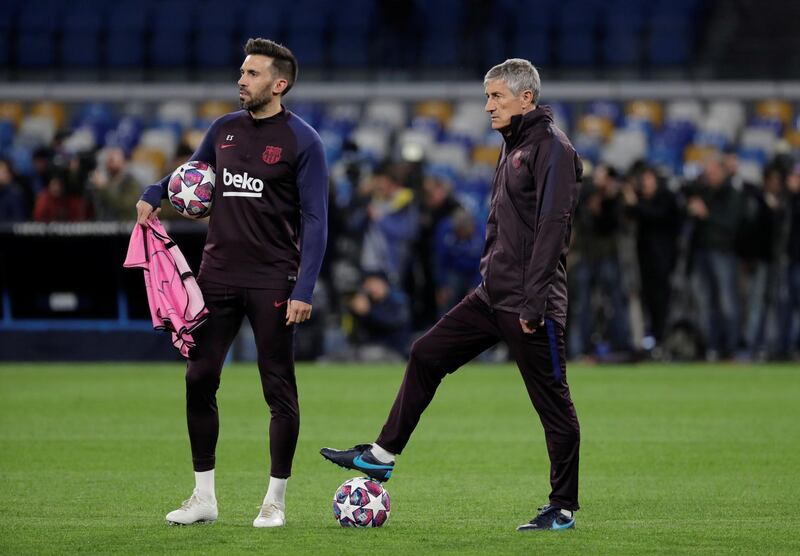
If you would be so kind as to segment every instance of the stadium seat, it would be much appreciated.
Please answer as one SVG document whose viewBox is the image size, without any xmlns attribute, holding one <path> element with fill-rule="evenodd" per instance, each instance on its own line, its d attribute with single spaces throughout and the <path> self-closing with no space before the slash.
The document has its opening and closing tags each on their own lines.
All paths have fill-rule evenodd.
<svg viewBox="0 0 800 556">
<path fill-rule="evenodd" d="M 286 15 L 286 9 L 284 4 L 280 3 L 271 3 L 267 8 L 262 0 L 252 0 L 245 5 L 245 12 L 246 16 L 242 22 L 242 32 L 239 43 L 243 47 L 248 39 L 260 37 L 281 42 L 283 38 L 281 31 L 284 26 Z M 287 44 L 291 48 L 295 47 L 291 44 Z M 300 61 L 301 69 L 304 63 Z"/>
<path fill-rule="evenodd" d="M 50 145 L 54 139 L 57 129 L 54 120 L 48 116 L 41 116 L 31 115 L 24 118 L 18 132 L 17 142 L 33 148 Z"/>
<path fill-rule="evenodd" d="M 15 128 L 13 123 L 8 120 L 0 119 L 0 154 L 6 152 L 11 146 L 13 142 L 15 134 Z"/>
<path fill-rule="evenodd" d="M 511 56 L 524 58 L 529 60 L 536 66 L 550 66 L 553 62 L 553 58 L 551 53 L 550 38 L 547 32 L 543 30 L 539 31 L 530 31 L 520 30 L 515 33 L 512 41 L 511 52 Z"/>
<path fill-rule="evenodd" d="M 793 117 L 793 111 L 792 106 L 788 101 L 775 99 L 769 99 L 758 102 L 755 107 L 755 111 L 758 116 L 765 119 L 773 119 L 778 120 L 785 125 L 789 125 Z"/>
<path fill-rule="evenodd" d="M 724 133 L 730 141 L 734 140 L 740 128 L 743 127 L 745 120 L 745 112 L 743 104 L 739 101 L 735 100 L 716 100 L 709 103 L 707 115 L 701 126 L 702 130 Z"/>
<path fill-rule="evenodd" d="M 578 121 L 577 128 L 580 133 L 597 137 L 606 142 L 611 136 L 614 130 L 614 126 L 610 118 L 588 114 L 581 117 Z"/>
<path fill-rule="evenodd" d="M 301 27 L 290 27 L 287 33 L 286 43 L 291 49 L 298 61 L 300 67 L 322 68 L 328 61 L 325 56 L 326 50 L 323 32 Z"/>
<path fill-rule="evenodd" d="M 243 0 L 225 0 L 225 9 L 219 9 L 219 3 L 211 0 L 206 0 L 199 5 L 195 15 L 195 20 L 202 28 L 202 33 L 191 32 L 195 63 L 198 68 L 223 68 L 232 70 L 237 67 L 243 57 L 242 46 L 236 33 L 239 21 L 246 18 Z M 213 18 L 207 15 L 213 13 Z"/>
<path fill-rule="evenodd" d="M 427 151 L 436 143 L 436 137 L 430 131 L 421 129 L 405 129 L 398 134 L 397 143 L 403 158 L 407 160 L 421 160 Z M 413 154 L 409 156 L 409 152 Z"/>
<path fill-rule="evenodd" d="M 612 33 L 607 33 L 603 41 L 603 58 L 606 64 L 613 66 L 632 66 L 637 64 L 641 61 L 642 39 L 640 33 L 621 30 L 617 30 Z"/>
<path fill-rule="evenodd" d="M 800 130 L 795 129 L 791 129 L 786 131 L 785 138 L 791 147 L 796 150 L 800 150 Z"/>
<path fill-rule="evenodd" d="M 144 131 L 140 138 L 140 147 L 148 147 L 152 150 L 157 150 L 161 152 L 167 160 L 173 158 L 177 149 L 178 140 L 178 135 L 176 135 L 174 130 L 166 129 L 151 128 Z"/>
<path fill-rule="evenodd" d="M 94 130 L 88 127 L 81 127 L 76 129 L 66 137 L 63 143 L 64 149 L 70 152 L 90 152 L 98 146 L 95 136 Z"/>
<path fill-rule="evenodd" d="M 47 101 L 41 101 L 36 103 L 31 107 L 30 114 L 34 116 L 49 118 L 53 123 L 55 129 L 59 129 L 63 127 L 65 123 L 66 116 L 65 105 L 59 102 Z"/>
<path fill-rule="evenodd" d="M 477 165 L 486 165 L 493 168 L 496 167 L 500 156 L 501 148 L 496 146 L 479 145 L 474 148 L 472 152 L 472 162 Z"/>
<path fill-rule="evenodd" d="M 337 67 L 364 67 L 370 63 L 369 34 L 374 25 L 375 15 L 375 3 L 368 0 L 340 0 L 336 5 L 336 9 L 331 11 L 331 18 L 330 63 Z"/>
<path fill-rule="evenodd" d="M 663 120 L 663 111 L 661 103 L 655 101 L 635 100 L 628 103 L 626 107 L 626 113 L 627 117 L 646 121 L 650 123 L 655 127 L 661 127 Z"/>
<path fill-rule="evenodd" d="M 190 63 L 191 43 L 194 39 L 199 38 L 195 32 L 194 19 L 194 4 L 185 0 L 167 0 L 156 4 L 156 9 L 153 15 L 152 34 L 149 47 L 150 62 L 155 66 L 161 68 L 180 68 L 185 67 Z"/>
<path fill-rule="evenodd" d="M 100 37 L 105 21 L 105 12 L 103 4 L 87 3 L 76 3 L 64 12 L 63 27 L 63 32 L 61 36 L 60 49 L 62 56 L 62 64 L 67 67 L 95 68 L 100 66 L 101 58 Z"/>
<path fill-rule="evenodd" d="M 328 3 L 316 0 L 296 0 L 287 4 L 286 12 L 287 22 L 286 44 L 291 48 L 301 66 L 319 68 L 329 61 L 326 58 L 325 36 L 328 26 Z"/>
<path fill-rule="evenodd" d="M 54 67 L 56 63 L 56 33 L 58 29 L 61 16 L 61 6 L 54 0 L 45 0 L 38 2 L 31 2 L 23 4 L 19 13 L 17 43 L 17 60 L 20 67 L 25 69 L 32 68 Z"/>
<path fill-rule="evenodd" d="M 607 144 L 601 151 L 601 160 L 623 172 L 633 164 L 636 160 L 644 158 L 647 154 L 648 142 L 645 134 L 641 129 L 631 128 L 626 129 L 618 129 L 611 137 Z"/>
<path fill-rule="evenodd" d="M 712 146 L 708 146 L 695 144 L 689 144 L 684 151 L 684 162 L 689 163 L 701 163 L 709 157 L 719 154 L 720 150 Z"/>
<path fill-rule="evenodd" d="M 446 101 L 438 100 L 434 100 L 430 101 L 423 101 L 416 104 L 414 108 L 414 112 L 415 116 L 420 116 L 434 119 L 438 121 L 442 126 L 446 126 L 452 116 L 453 112 L 452 104 Z"/>
<path fill-rule="evenodd" d="M 167 101 L 162 103 L 158 106 L 156 115 L 158 123 L 176 123 L 180 126 L 181 130 L 185 129 L 191 126 L 195 119 L 195 112 L 194 105 L 188 101 Z"/>
<path fill-rule="evenodd" d="M 126 1 L 115 4 L 110 10 L 107 31 L 107 65 L 112 68 L 127 68 L 144 66 L 146 57 L 146 49 L 144 40 L 145 30 L 148 25 L 150 6 L 147 2 L 137 3 Z"/>
<path fill-rule="evenodd" d="M 407 114 L 405 105 L 399 101 L 387 100 L 375 100 L 367 103 L 365 110 L 365 123 L 395 127 L 405 127 L 407 120 Z"/>
<path fill-rule="evenodd" d="M 366 126 L 362 126 L 354 130 L 351 136 L 352 141 L 357 145 L 359 150 L 372 158 L 376 162 L 385 159 L 389 153 L 389 140 L 390 131 L 384 127 Z"/>
<path fill-rule="evenodd" d="M 0 104 L 0 120 L 7 120 L 13 123 L 17 129 L 21 124 L 24 116 L 24 111 L 22 103 L 15 101 L 2 101 Z"/>
<path fill-rule="evenodd" d="M 486 132 L 490 124 L 489 116 L 486 112 L 484 103 L 472 101 L 462 101 L 456 104 L 453 116 L 450 120 L 447 128 L 450 133 L 454 135 L 463 135 L 471 138 L 477 142 Z"/>
<path fill-rule="evenodd" d="M 169 157 L 165 156 L 165 152 L 160 148 L 153 146 L 142 144 L 134 150 L 131 156 L 132 162 L 151 166 L 156 174 L 162 174 L 164 171 L 165 163 Z M 144 139 L 147 134 L 146 131 L 142 138 Z"/>
<path fill-rule="evenodd" d="M 198 109 L 198 116 L 205 120 L 213 120 L 227 113 L 235 111 L 238 108 L 232 103 L 224 101 L 215 101 L 206 101 L 201 104 Z"/>
<path fill-rule="evenodd" d="M 184 133 L 182 137 L 182 141 L 188 145 L 195 152 L 199 147 L 206 133 L 206 129 L 189 129 Z"/>
<path fill-rule="evenodd" d="M 331 122 L 338 124 L 344 124 L 348 126 L 355 127 L 361 119 L 362 111 L 362 107 L 360 103 L 352 102 L 335 102 L 327 105 L 325 111 L 325 117 Z"/>
<path fill-rule="evenodd" d="M 771 156 L 774 152 L 778 138 L 774 130 L 764 126 L 754 127 L 748 126 L 742 130 L 739 142 L 741 149 L 758 149 L 763 151 L 767 156 Z"/>
<path fill-rule="evenodd" d="M 607 119 L 614 125 L 621 125 L 623 121 L 623 112 L 619 103 L 615 101 L 605 100 L 596 100 L 589 103 L 585 111 L 586 114 L 596 116 Z"/>
<path fill-rule="evenodd" d="M 10 66 L 12 61 L 11 57 L 12 47 L 12 36 L 16 29 L 17 14 L 18 6 L 13 2 L 3 8 L 3 17 L 0 17 L 0 67 Z"/>
<path fill-rule="evenodd" d="M 463 144 L 454 142 L 443 142 L 432 145 L 426 152 L 425 159 L 431 163 L 444 166 L 451 168 L 460 175 L 468 170 L 470 160 L 469 151 Z"/>
<path fill-rule="evenodd" d="M 323 116 L 323 107 L 320 103 L 314 102 L 300 101 L 290 102 L 288 104 L 289 109 L 313 127 L 317 128 Z"/>
<path fill-rule="evenodd" d="M 690 122 L 698 126 L 702 121 L 704 115 L 704 111 L 700 102 L 696 100 L 688 100 L 678 100 L 668 102 L 666 106 L 666 114 L 665 118 L 667 122 Z"/>
</svg>

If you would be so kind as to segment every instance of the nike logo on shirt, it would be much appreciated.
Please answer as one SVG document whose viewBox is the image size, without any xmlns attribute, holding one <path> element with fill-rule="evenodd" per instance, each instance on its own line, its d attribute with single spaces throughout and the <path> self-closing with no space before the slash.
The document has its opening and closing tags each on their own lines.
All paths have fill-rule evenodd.
<svg viewBox="0 0 800 556">
<path fill-rule="evenodd" d="M 236 146 L 236 144 L 224 144 L 220 146 L 221 149 L 225 149 L 227 148 Z"/>
<path fill-rule="evenodd" d="M 278 308 L 284 305 L 289 301 L 287 300 L 285 300 L 280 302 L 278 301 L 274 301 L 273 306 L 274 304 L 274 307 Z"/>
</svg>

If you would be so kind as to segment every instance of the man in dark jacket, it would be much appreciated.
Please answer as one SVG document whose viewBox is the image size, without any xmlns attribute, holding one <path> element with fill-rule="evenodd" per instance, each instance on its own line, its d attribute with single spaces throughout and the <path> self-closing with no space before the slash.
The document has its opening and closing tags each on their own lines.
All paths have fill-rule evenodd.
<svg viewBox="0 0 800 556">
<path fill-rule="evenodd" d="M 713 156 L 705 160 L 703 173 L 697 182 L 686 187 L 685 192 L 687 214 L 693 220 L 694 230 L 692 241 L 692 277 L 701 321 L 710 351 L 707 357 L 728 359 L 735 355 L 739 339 L 739 327 L 737 263 L 735 248 L 737 232 L 742 222 L 741 194 L 733 188 L 730 178 L 726 173 L 719 157 Z"/>
<path fill-rule="evenodd" d="M 573 512 L 578 509 L 579 426 L 566 378 L 564 329 L 567 312 L 566 257 L 582 171 L 580 159 L 565 134 L 553 124 L 551 108 L 539 105 L 540 82 L 537 70 L 527 60 L 511 59 L 489 70 L 485 77 L 486 110 L 491 115 L 491 126 L 503 135 L 504 145 L 493 182 L 485 245 L 481 265 L 482 283 L 413 344 L 404 380 L 383 430 L 374 445 L 364 444 L 345 451 L 322 448 L 322 455 L 340 466 L 355 469 L 379 480 L 388 480 L 393 472 L 395 454 L 401 453 L 443 378 L 500 341 L 506 341 L 523 377 L 529 395 L 544 427 L 550 462 L 551 498 L 535 518 L 517 529 L 526 530 L 570 529 L 575 523 Z"/>
</svg>

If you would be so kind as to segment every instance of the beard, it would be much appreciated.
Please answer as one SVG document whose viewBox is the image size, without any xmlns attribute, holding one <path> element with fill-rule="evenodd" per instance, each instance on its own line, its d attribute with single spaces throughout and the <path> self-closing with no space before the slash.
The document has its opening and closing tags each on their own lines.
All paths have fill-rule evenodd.
<svg viewBox="0 0 800 556">
<path fill-rule="evenodd" d="M 270 102 L 272 96 L 270 92 L 271 88 L 271 84 L 270 84 L 264 88 L 264 92 L 260 95 L 254 94 L 250 91 L 247 91 L 248 97 L 245 99 L 240 99 L 240 107 L 251 112 L 256 112 L 265 106 Z"/>
</svg>

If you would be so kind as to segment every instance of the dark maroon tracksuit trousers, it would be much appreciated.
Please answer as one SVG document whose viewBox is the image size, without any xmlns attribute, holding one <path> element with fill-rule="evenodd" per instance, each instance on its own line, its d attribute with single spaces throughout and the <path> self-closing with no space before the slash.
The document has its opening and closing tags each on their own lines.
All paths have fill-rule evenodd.
<svg viewBox="0 0 800 556">
<path fill-rule="evenodd" d="M 291 293 L 291 287 L 280 289 L 258 289 L 234 287 L 203 281 L 201 276 L 199 283 L 209 310 L 209 319 L 193 334 L 197 345 L 187 366 L 186 380 L 187 417 L 194 471 L 206 471 L 215 468 L 215 452 L 219 430 L 219 422 L 216 398 L 225 357 L 241 325 L 243 318 L 247 316 L 253 329 L 258 355 L 258 364 L 263 393 L 271 413 L 269 440 L 271 463 L 271 476 L 278 478 L 289 478 L 299 431 L 299 410 L 293 352 L 294 326 L 286 326 L 286 301 Z"/>
<path fill-rule="evenodd" d="M 493 310 L 473 291 L 413 345 L 404 379 L 388 418 L 376 443 L 391 453 L 401 453 L 443 378 L 501 340 L 505 341 L 522 374 L 529 396 L 543 424 L 550 461 L 551 505 L 570 510 L 578 510 L 579 426 L 566 378 L 564 329 L 550 319 L 532 335 L 522 333 L 518 314 Z"/>
</svg>

